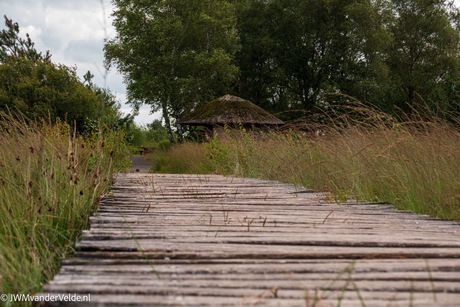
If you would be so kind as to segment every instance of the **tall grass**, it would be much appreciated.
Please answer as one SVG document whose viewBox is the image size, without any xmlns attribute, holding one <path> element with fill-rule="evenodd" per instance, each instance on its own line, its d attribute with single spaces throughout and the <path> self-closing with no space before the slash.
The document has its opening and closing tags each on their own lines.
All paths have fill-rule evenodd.
<svg viewBox="0 0 460 307">
<path fill-rule="evenodd" d="M 187 143 L 180 144 L 170 147 L 161 147 L 151 154 L 147 155 L 148 160 L 152 161 L 152 171 L 159 173 L 171 173 L 178 174 L 182 173 L 195 174 L 204 174 L 212 172 L 213 169 L 206 155 L 204 146 L 198 143 L 186 142 Z"/>
<path fill-rule="evenodd" d="M 0 293 L 34 293 L 40 290 L 43 283 L 53 276 L 59 267 L 60 259 L 68 255 L 73 251 L 73 246 L 82 229 L 88 227 L 88 217 L 97 209 L 97 201 L 110 185 L 113 171 L 130 165 L 122 141 L 122 134 L 114 132 L 98 133 L 90 136 L 78 137 L 66 124 L 60 123 L 53 125 L 43 124 L 38 125 L 0 112 L 0 280 Z"/>
<path fill-rule="evenodd" d="M 447 122 L 435 117 L 415 117 L 403 123 L 396 121 L 387 115 L 358 105 L 347 110 L 324 115 L 321 125 L 308 123 L 296 126 L 282 133 L 252 134 L 241 129 L 239 137 L 215 136 L 206 147 L 214 169 L 219 173 L 270 179 L 293 183 L 312 188 L 330 191 L 338 203 L 351 199 L 392 203 L 398 208 L 431 215 L 442 218 L 460 220 L 460 149 L 459 121 Z"/>
</svg>

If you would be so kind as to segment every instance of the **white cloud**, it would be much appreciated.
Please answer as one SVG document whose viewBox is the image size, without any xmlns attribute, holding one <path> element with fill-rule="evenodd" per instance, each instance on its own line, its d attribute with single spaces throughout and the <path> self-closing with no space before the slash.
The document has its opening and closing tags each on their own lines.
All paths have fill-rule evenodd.
<svg viewBox="0 0 460 307">
<path fill-rule="evenodd" d="M 161 119 L 161 115 L 158 112 L 152 115 L 151 112 L 150 106 L 147 106 L 145 105 L 141 107 L 139 111 L 139 115 L 137 117 L 136 122 L 142 125 L 145 125 L 153 122 L 153 120 L 158 119 L 156 120 Z"/>
<path fill-rule="evenodd" d="M 94 80 L 95 84 L 102 86 L 106 85 L 120 100 L 124 111 L 130 114 L 131 108 L 126 105 L 125 90 L 122 77 L 114 71 L 110 71 L 104 79 L 105 71 L 103 64 L 103 44 L 105 33 L 110 37 L 116 34 L 111 24 L 110 15 L 113 9 L 109 0 L 103 0 L 106 17 L 104 21 L 103 7 L 100 0 L 0 0 L 0 12 L 19 24 L 22 35 L 28 32 L 35 45 L 36 49 L 44 53 L 49 49 L 53 61 L 77 68 L 77 73 L 80 78 L 89 70 L 95 75 Z M 159 116 L 148 115 L 149 106 L 142 108 L 141 114 L 135 118 L 137 123 L 148 123 Z M 4 22 L 2 18 L 0 27 L 4 29 Z"/>
</svg>

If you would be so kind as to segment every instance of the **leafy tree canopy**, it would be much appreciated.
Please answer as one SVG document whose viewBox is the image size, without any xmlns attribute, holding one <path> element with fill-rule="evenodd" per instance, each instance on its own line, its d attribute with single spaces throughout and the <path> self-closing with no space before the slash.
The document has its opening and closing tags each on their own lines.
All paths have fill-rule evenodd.
<svg viewBox="0 0 460 307">
<path fill-rule="evenodd" d="M 348 103 L 352 97 L 395 114 L 412 112 L 422 102 L 432 108 L 448 109 L 457 104 L 460 96 L 460 57 L 459 10 L 453 5 L 453 1 L 433 0 L 228 0 L 115 0 L 114 20 L 117 36 L 105 45 L 106 63 L 115 65 L 124 74 L 131 104 L 150 104 L 154 111 L 161 110 L 172 141 L 171 123 L 187 114 L 196 104 L 205 102 L 228 92 L 244 97 L 287 120 L 306 115 L 319 108 L 329 108 L 337 103 Z M 181 128 L 178 124 L 177 131 L 181 136 Z"/>
<path fill-rule="evenodd" d="M 151 105 L 153 111 L 162 110 L 170 141 L 174 142 L 171 127 L 171 120 L 178 120 L 192 109 L 195 104 L 209 100 L 216 96 L 227 92 L 239 69 L 232 63 L 238 44 L 235 22 L 234 6 L 230 1 L 214 0 L 115 0 L 114 25 L 117 31 L 117 36 L 106 44 L 105 49 L 107 64 L 115 64 L 124 75 L 127 86 L 129 102 L 134 105 L 145 103 Z M 179 141 L 182 137 L 181 127 L 177 125 Z"/>
<path fill-rule="evenodd" d="M 6 28 L 0 32 L 0 109 L 8 109 L 12 111 L 19 111 L 32 118 L 37 117 L 52 120 L 59 118 L 67 121 L 71 126 L 75 124 L 78 131 L 82 132 L 97 128 L 99 120 L 112 127 L 122 125 L 124 121 L 132 120 L 132 118 L 123 118 L 113 95 L 107 90 L 101 89 L 93 85 L 91 81 L 92 76 L 89 72 L 85 77 L 86 87 L 77 77 L 75 68 L 53 63 L 49 51 L 44 55 L 36 50 L 28 34 L 24 40 L 19 34 L 19 25 L 5 16 L 5 22 Z"/>
<path fill-rule="evenodd" d="M 390 92 L 388 97 L 393 99 L 394 105 L 406 113 L 411 113 L 421 101 L 431 104 L 436 104 L 445 109 L 456 97 L 449 96 L 448 81 L 454 78 L 458 84 L 459 72 L 459 52 L 460 36 L 456 25 L 458 21 L 458 11 L 453 5 L 453 1 L 429 0 L 411 0 L 407 1 L 393 0 L 392 9 L 394 18 L 390 27 L 393 39 L 387 62 L 392 75 L 392 86 L 395 90 Z"/>
</svg>

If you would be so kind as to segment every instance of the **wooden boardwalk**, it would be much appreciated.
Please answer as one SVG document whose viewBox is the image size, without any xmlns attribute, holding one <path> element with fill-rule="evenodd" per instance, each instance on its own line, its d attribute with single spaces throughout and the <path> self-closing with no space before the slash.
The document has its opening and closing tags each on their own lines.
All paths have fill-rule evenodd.
<svg viewBox="0 0 460 307">
<path fill-rule="evenodd" d="M 44 293 L 91 293 L 91 305 L 106 306 L 124 305 L 153 306 L 460 306 L 460 224 L 395 210 L 390 205 L 374 204 L 358 204 L 336 205 L 325 194 L 297 189 L 293 186 L 270 181 L 236 178 L 213 175 L 164 175 L 129 173 L 118 175 L 111 194 L 103 199 L 99 210 L 91 219 L 91 226 L 77 245 L 77 252 L 74 258 L 64 260 L 60 271 L 51 282 L 44 287 Z"/>
</svg>

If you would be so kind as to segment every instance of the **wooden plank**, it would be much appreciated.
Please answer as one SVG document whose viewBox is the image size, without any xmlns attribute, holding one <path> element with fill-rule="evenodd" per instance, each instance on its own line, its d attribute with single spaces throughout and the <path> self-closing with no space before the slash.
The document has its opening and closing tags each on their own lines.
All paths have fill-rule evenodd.
<svg viewBox="0 0 460 307">
<path fill-rule="evenodd" d="M 320 295 L 324 293 L 317 294 L 313 291 L 300 294 L 301 299 L 289 299 L 273 298 L 272 290 L 266 290 L 256 294 L 239 298 L 231 297 L 199 296 L 182 296 L 144 295 L 114 294 L 110 296 L 96 294 L 91 296 L 92 304 L 79 303 L 77 304 L 66 304 L 66 306 L 105 306 L 132 306 L 136 302 L 141 306 L 266 306 L 275 307 L 284 306 L 295 307 L 316 306 L 320 307 L 337 305 L 338 298 L 316 298 L 315 295 Z M 429 295 L 422 297 L 408 293 L 398 294 L 386 293 L 391 299 L 386 301 L 380 300 L 371 300 L 365 297 L 366 293 L 362 294 L 363 300 L 359 299 L 356 293 L 344 293 L 344 297 L 340 306 L 349 307 L 363 306 L 363 301 L 369 306 L 384 307 L 393 306 L 397 307 L 418 306 L 424 306 L 429 307 L 433 306 L 433 299 Z M 453 296 L 445 295 L 450 300 L 437 300 L 437 305 L 449 306 L 448 302 L 454 300 Z M 305 293 L 309 293 L 308 297 Z"/>
<path fill-rule="evenodd" d="M 352 202 L 341 206 L 331 202 L 327 194 L 285 184 L 264 180 L 237 178 L 214 175 L 163 175 L 132 173 L 118 175 L 112 190 L 101 202 L 100 210 L 91 218 L 91 228 L 83 233 L 75 257 L 64 260 L 60 272 L 44 289 L 44 293 L 92 293 L 92 300 L 87 306 L 147 306 L 336 306 L 339 301 L 341 306 L 456 306 L 460 299 L 460 224 L 397 210 L 386 204 L 368 204 Z"/>
</svg>

